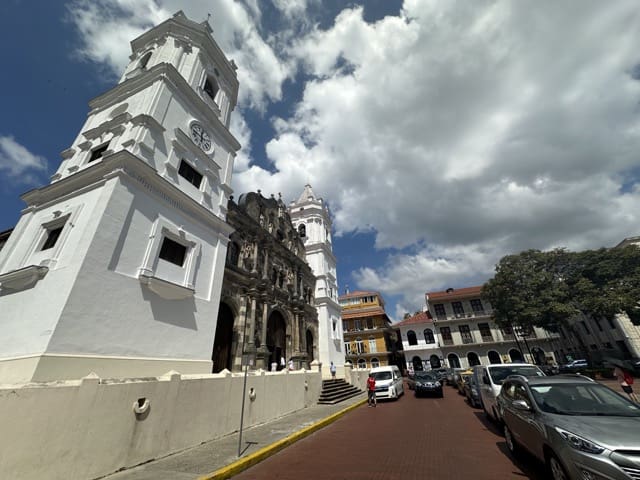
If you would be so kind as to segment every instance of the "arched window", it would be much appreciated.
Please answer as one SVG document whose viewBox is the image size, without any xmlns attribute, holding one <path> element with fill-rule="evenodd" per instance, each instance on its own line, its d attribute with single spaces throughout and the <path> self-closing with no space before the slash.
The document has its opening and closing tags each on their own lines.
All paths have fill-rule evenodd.
<svg viewBox="0 0 640 480">
<path fill-rule="evenodd" d="M 436 355 L 431 355 L 430 358 L 430 364 L 432 369 L 436 369 L 441 367 L 441 363 L 440 358 Z"/>
<path fill-rule="evenodd" d="M 420 357 L 415 355 L 412 359 L 412 367 L 414 371 L 423 371 L 423 363 Z"/>
<path fill-rule="evenodd" d="M 409 346 L 410 345 L 417 345 L 417 338 L 416 334 L 413 330 L 409 330 L 407 333 L 407 338 Z"/>
<path fill-rule="evenodd" d="M 435 343 L 435 340 L 434 335 L 432 330 L 427 328 L 427 329 L 424 330 L 424 334 L 425 340 L 427 344 L 431 344 Z"/>
<path fill-rule="evenodd" d="M 216 81 L 213 77 L 209 76 L 206 77 L 205 83 L 203 87 L 203 91 L 213 100 L 215 100 L 215 97 L 219 89 L 218 85 Z"/>
<path fill-rule="evenodd" d="M 509 350 L 509 355 L 512 362 L 523 362 L 524 360 L 522 355 L 520 351 L 514 348 L 513 348 Z"/>
<path fill-rule="evenodd" d="M 230 242 L 228 247 L 227 254 L 227 261 L 228 265 L 234 266 L 238 266 L 239 254 L 240 248 L 236 242 Z"/>
<path fill-rule="evenodd" d="M 460 368 L 460 362 L 458 357 L 456 354 L 450 353 L 447 358 L 449 365 L 450 368 Z"/>
<path fill-rule="evenodd" d="M 358 368 L 362 369 L 366 369 L 367 368 L 367 364 L 365 359 L 359 358 L 357 361 Z"/>
<path fill-rule="evenodd" d="M 301 238 L 305 238 L 306 236 L 306 225 L 304 224 L 300 224 L 298 227 L 298 233 Z"/>
<path fill-rule="evenodd" d="M 378 367 L 380 366 L 380 362 L 379 362 L 378 358 L 375 357 L 371 359 L 371 367 L 374 368 Z"/>
<path fill-rule="evenodd" d="M 494 350 L 490 350 L 487 354 L 490 364 L 501 364 L 502 362 L 499 353 Z"/>
<path fill-rule="evenodd" d="M 153 52 L 149 51 L 142 57 L 138 64 L 138 68 L 142 70 L 146 69 Z"/>
<path fill-rule="evenodd" d="M 470 367 L 472 366 L 479 365 L 481 364 L 478 355 L 474 352 L 469 352 L 467 355 L 467 359 Z"/>
</svg>

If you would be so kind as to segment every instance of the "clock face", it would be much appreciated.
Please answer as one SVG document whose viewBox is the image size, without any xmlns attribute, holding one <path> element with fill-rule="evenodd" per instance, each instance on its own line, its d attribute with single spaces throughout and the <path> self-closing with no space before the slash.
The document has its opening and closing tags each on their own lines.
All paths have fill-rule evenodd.
<svg viewBox="0 0 640 480">
<path fill-rule="evenodd" d="M 208 151 L 211 147 L 211 140 L 208 133 L 204 129 L 200 124 L 196 123 L 191 125 L 191 135 L 193 142 L 203 150 Z"/>
</svg>

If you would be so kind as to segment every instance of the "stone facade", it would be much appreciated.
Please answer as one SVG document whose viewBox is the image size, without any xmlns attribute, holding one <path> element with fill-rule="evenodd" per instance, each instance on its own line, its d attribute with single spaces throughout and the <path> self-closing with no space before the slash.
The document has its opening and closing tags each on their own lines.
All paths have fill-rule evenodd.
<svg viewBox="0 0 640 480">
<path fill-rule="evenodd" d="M 271 370 L 274 362 L 280 370 L 282 358 L 288 366 L 291 359 L 295 368 L 309 368 L 310 363 L 317 358 L 318 321 L 314 300 L 315 277 L 305 258 L 304 244 L 293 225 L 282 199 L 266 198 L 253 192 L 241 195 L 237 203 L 231 199 L 228 208 L 227 221 L 236 230 L 231 234 L 227 256 L 213 357 L 213 372 L 227 369 L 232 371 L 241 369 L 243 352 L 256 355 L 255 367 Z"/>
</svg>

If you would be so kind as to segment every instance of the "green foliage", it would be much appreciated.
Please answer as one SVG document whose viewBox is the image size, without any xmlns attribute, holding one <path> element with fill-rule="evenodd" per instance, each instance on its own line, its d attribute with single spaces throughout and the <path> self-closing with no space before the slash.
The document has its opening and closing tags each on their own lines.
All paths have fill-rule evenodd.
<svg viewBox="0 0 640 480">
<path fill-rule="evenodd" d="M 575 253 L 560 249 L 544 252 L 537 250 L 530 250 L 504 257 L 497 263 L 495 276 L 484 285 L 482 295 L 493 305 L 495 321 L 502 327 L 509 326 L 522 327 L 539 326 L 554 331 L 571 317 L 580 313 L 605 318 L 610 318 L 625 311 L 636 324 L 640 323 L 640 310 L 638 302 L 640 298 L 640 248 L 629 246 L 622 248 L 591 250 Z"/>
</svg>

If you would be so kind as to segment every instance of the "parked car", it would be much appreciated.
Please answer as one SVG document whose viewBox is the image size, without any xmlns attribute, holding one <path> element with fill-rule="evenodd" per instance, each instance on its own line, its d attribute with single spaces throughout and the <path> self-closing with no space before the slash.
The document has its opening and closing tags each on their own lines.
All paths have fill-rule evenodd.
<svg viewBox="0 0 640 480">
<path fill-rule="evenodd" d="M 470 377 L 473 373 L 473 370 L 469 369 L 464 371 L 463 371 L 458 374 L 457 387 L 458 393 L 461 395 L 465 395 L 465 385 L 468 381 Z"/>
<path fill-rule="evenodd" d="M 457 389 L 457 379 L 456 375 L 460 372 L 466 370 L 462 368 L 451 368 L 447 374 L 446 381 L 447 385 L 452 386 Z"/>
<path fill-rule="evenodd" d="M 394 365 L 390 366 L 382 366 L 373 368 L 369 371 L 374 377 L 376 382 L 375 391 L 376 399 L 384 399 L 391 398 L 395 399 L 404 394 L 404 382 L 400 371 L 398 367 Z"/>
<path fill-rule="evenodd" d="M 432 370 L 437 376 L 439 381 L 444 382 L 452 369 L 446 367 L 442 367 L 437 369 Z"/>
<path fill-rule="evenodd" d="M 583 376 L 577 375 L 560 375 L 551 377 L 533 377 L 511 376 L 504 381 L 499 397 L 503 415 L 505 440 L 508 448 L 516 456 L 521 449 L 528 451 L 547 465 L 552 479 L 605 479 L 620 480 L 638 478 L 638 452 L 640 448 L 640 407 L 607 387 Z"/>
<path fill-rule="evenodd" d="M 435 373 L 422 371 L 423 372 L 416 372 L 415 377 L 415 396 L 418 397 L 424 395 L 434 395 L 441 398 L 443 397 L 443 389 L 442 382 L 440 381 Z"/>
<path fill-rule="evenodd" d="M 577 359 L 579 360 L 574 360 L 566 364 L 561 365 L 559 369 L 561 373 L 576 373 L 579 371 L 589 368 L 589 364 L 587 360 L 583 359 Z"/>
<path fill-rule="evenodd" d="M 470 405 L 475 408 L 480 408 L 482 407 L 480 395 L 480 391 L 479 386 L 474 375 L 470 375 L 464 386 L 464 393 L 467 400 Z"/>
<path fill-rule="evenodd" d="M 502 383 L 507 376 L 517 374 L 527 376 L 545 376 L 544 372 L 536 365 L 524 363 L 512 363 L 508 364 L 479 365 L 474 367 L 474 373 L 476 381 L 480 388 L 481 402 L 485 413 L 489 419 L 499 423 L 502 420 L 496 407 L 496 398 L 499 394 Z"/>
</svg>

